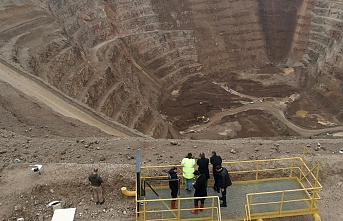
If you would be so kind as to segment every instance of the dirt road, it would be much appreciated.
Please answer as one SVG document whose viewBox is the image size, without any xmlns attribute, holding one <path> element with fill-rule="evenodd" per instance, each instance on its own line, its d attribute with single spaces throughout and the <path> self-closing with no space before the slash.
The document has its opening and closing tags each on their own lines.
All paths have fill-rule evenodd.
<svg viewBox="0 0 343 221">
<path fill-rule="evenodd" d="M 333 134 L 335 136 L 343 136 L 342 132 L 343 130 L 343 126 L 332 127 L 328 128 L 321 129 L 311 130 L 297 126 L 286 118 L 284 114 L 282 105 L 279 105 L 283 102 L 281 100 L 279 101 L 277 100 L 273 102 L 267 101 L 260 102 L 248 103 L 243 106 L 236 108 L 222 111 L 211 116 L 211 121 L 205 124 L 195 126 L 190 128 L 190 130 L 195 130 L 200 131 L 204 129 L 212 126 L 218 124 L 223 117 L 236 114 L 253 109 L 260 110 L 267 112 L 271 114 L 276 118 L 283 123 L 289 128 L 301 135 L 306 137 L 332 132 L 338 132 Z M 232 90 L 227 90 L 228 92 L 233 93 L 241 97 L 244 97 L 257 101 L 263 100 L 261 98 L 249 96 L 236 92 Z"/>
</svg>

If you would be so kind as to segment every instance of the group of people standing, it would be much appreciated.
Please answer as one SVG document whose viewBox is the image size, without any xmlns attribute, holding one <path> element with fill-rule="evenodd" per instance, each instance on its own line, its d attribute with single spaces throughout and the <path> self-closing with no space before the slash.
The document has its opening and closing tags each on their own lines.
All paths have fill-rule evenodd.
<svg viewBox="0 0 343 221">
<path fill-rule="evenodd" d="M 210 159 L 206 158 L 204 152 L 200 153 L 200 158 L 196 160 L 193 158 L 192 153 L 188 153 L 186 157 L 182 159 L 181 163 L 185 184 L 185 188 L 188 193 L 192 192 L 193 187 L 195 189 L 194 196 L 199 198 L 194 199 L 194 210 L 190 211 L 194 214 L 198 214 L 198 210 L 202 212 L 204 207 L 205 199 L 200 197 L 207 197 L 207 190 L 208 180 L 210 179 L 209 164 L 212 164 L 212 172 L 214 179 L 213 189 L 218 193 L 222 193 L 220 199 L 223 202 L 219 205 L 222 207 L 227 207 L 226 192 L 227 187 L 232 185 L 230 177 L 226 168 L 222 167 L 222 158 L 215 153 L 213 150 Z M 98 169 L 94 168 L 93 173 L 89 175 L 88 179 L 91 185 L 96 204 L 102 205 L 105 201 L 102 191 L 102 186 L 103 180 L 98 173 Z M 169 179 L 169 186 L 171 190 L 171 198 L 177 198 L 179 190 L 179 179 L 177 173 L 177 167 L 173 167 L 168 171 Z M 177 209 L 176 200 L 171 200 L 171 209 Z M 195 169 L 196 165 L 199 166 L 197 170 Z M 200 208 L 199 205 L 199 200 L 200 202 Z"/>
<path fill-rule="evenodd" d="M 200 153 L 200 158 L 196 160 L 193 158 L 192 153 L 188 153 L 186 157 L 182 159 L 181 163 L 185 185 L 185 189 L 187 192 L 191 192 L 193 187 L 195 189 L 194 193 L 194 197 L 207 197 L 207 190 L 208 180 L 210 179 L 209 164 L 211 163 L 213 168 L 212 172 L 214 179 L 214 183 L 213 188 L 217 193 L 221 193 L 223 195 L 219 199 L 223 201 L 220 205 L 222 207 L 227 207 L 226 195 L 226 191 L 227 187 L 232 185 L 230 177 L 226 168 L 222 167 L 222 158 L 217 155 L 215 151 L 212 151 L 212 155 L 210 159 L 206 158 L 204 153 Z M 173 167 L 168 171 L 169 177 L 169 186 L 171 190 L 171 198 L 177 198 L 178 188 L 178 184 L 177 167 Z M 202 212 L 204 207 L 204 203 L 206 198 L 198 198 L 194 200 L 194 210 L 190 211 L 194 214 L 198 214 L 198 210 Z M 171 200 L 171 209 L 177 209 L 176 200 Z M 197 170 L 195 169 L 196 165 L 199 166 Z M 200 208 L 199 205 L 199 200 L 200 202 Z"/>
</svg>

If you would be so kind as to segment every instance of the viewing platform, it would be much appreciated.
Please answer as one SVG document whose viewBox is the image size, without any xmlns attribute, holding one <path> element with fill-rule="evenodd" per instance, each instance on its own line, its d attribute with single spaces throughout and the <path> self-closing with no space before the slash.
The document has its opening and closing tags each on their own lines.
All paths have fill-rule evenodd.
<svg viewBox="0 0 343 221">
<path fill-rule="evenodd" d="M 212 189 L 213 183 L 213 177 L 210 178 L 207 190 L 208 196 L 206 197 L 204 209 L 196 214 L 190 213 L 194 208 L 193 199 L 194 191 L 188 192 L 184 189 L 184 185 L 182 175 L 182 167 L 177 164 L 180 181 L 179 196 L 175 198 L 178 209 L 171 209 L 170 204 L 171 198 L 168 184 L 167 171 L 175 165 L 161 166 L 149 166 L 141 167 L 140 178 L 138 182 L 141 187 L 137 192 L 136 199 L 136 221 L 175 220 L 195 220 L 242 221 L 261 220 L 270 218 L 283 217 L 306 215 L 312 214 L 315 221 L 320 221 L 316 201 L 320 199 L 318 192 L 322 187 L 318 181 L 318 177 L 320 166 L 311 153 L 309 153 L 305 147 L 302 157 L 298 157 L 274 159 L 241 161 L 223 162 L 222 166 L 228 169 L 233 185 L 227 188 L 227 207 L 220 207 L 219 193 Z"/>
</svg>

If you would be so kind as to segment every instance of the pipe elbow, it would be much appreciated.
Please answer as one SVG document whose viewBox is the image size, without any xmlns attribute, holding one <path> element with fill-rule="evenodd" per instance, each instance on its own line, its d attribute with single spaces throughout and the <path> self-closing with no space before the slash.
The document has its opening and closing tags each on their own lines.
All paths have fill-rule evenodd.
<svg viewBox="0 0 343 221">
<path fill-rule="evenodd" d="M 321 221 L 321 219 L 318 213 L 317 213 L 313 215 L 315 221 Z"/>
<path fill-rule="evenodd" d="M 127 190 L 127 188 L 126 187 L 122 187 L 121 190 L 122 193 L 126 196 L 127 196 L 131 197 L 136 195 L 136 191 L 131 191 Z"/>
</svg>

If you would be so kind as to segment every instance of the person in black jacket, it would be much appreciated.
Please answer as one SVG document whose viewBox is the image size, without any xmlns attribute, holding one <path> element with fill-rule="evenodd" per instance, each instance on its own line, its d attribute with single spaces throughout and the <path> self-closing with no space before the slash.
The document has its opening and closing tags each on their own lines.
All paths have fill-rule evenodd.
<svg viewBox="0 0 343 221">
<path fill-rule="evenodd" d="M 89 180 L 93 191 L 93 195 L 95 199 L 96 203 L 102 205 L 105 201 L 104 197 L 103 196 L 103 191 L 102 186 L 103 180 L 98 173 L 98 169 L 96 168 L 94 168 L 92 174 L 89 175 L 88 180 Z"/>
<path fill-rule="evenodd" d="M 219 193 L 220 191 L 219 182 L 219 175 L 216 169 L 217 166 L 221 166 L 222 162 L 222 158 L 221 157 L 217 155 L 215 151 L 212 151 L 212 156 L 210 158 L 210 162 L 212 165 L 213 170 L 214 184 L 213 189 Z"/>
<path fill-rule="evenodd" d="M 200 173 L 197 169 L 195 172 L 194 170 L 195 181 L 193 184 L 194 189 L 195 189 L 194 197 L 206 197 L 207 195 L 207 178 L 205 174 L 200 174 Z M 200 199 L 194 199 L 194 210 L 190 211 L 194 214 L 198 214 L 198 210 L 199 206 L 198 205 L 198 201 L 200 200 L 201 204 L 199 209 L 202 213 L 204 206 L 205 198 L 200 198 Z"/>
<path fill-rule="evenodd" d="M 169 183 L 169 187 L 171 190 L 171 197 L 173 198 L 177 198 L 179 186 L 179 180 L 177 174 L 177 167 L 172 167 L 168 172 Z M 178 207 L 176 205 L 176 200 L 172 200 L 171 203 L 171 208 L 173 209 L 177 209 Z"/>
<path fill-rule="evenodd" d="M 207 158 L 205 158 L 205 153 L 201 152 L 203 153 L 200 153 L 200 159 L 197 160 L 198 170 L 201 173 L 199 174 L 204 174 L 208 180 L 210 178 L 208 164 L 209 166 L 209 159 Z"/>
<path fill-rule="evenodd" d="M 219 206 L 223 207 L 227 207 L 226 195 L 227 193 L 227 187 L 232 185 L 232 183 L 227 169 L 223 167 L 218 165 L 216 168 L 217 173 L 218 171 L 219 177 L 219 183 L 220 191 L 222 194 L 221 200 L 224 202 Z"/>
</svg>

